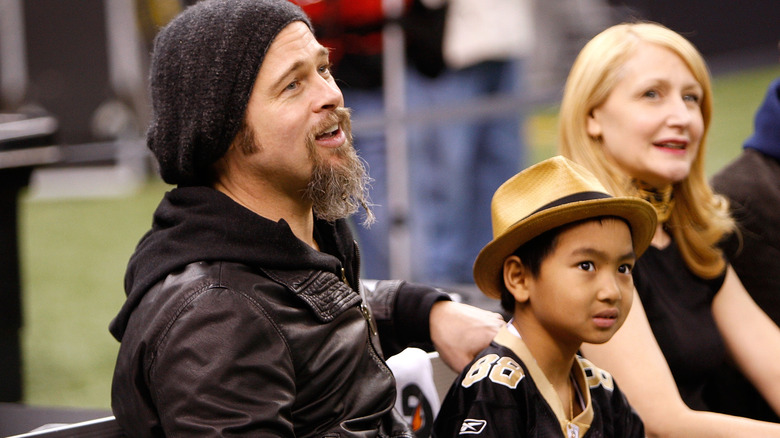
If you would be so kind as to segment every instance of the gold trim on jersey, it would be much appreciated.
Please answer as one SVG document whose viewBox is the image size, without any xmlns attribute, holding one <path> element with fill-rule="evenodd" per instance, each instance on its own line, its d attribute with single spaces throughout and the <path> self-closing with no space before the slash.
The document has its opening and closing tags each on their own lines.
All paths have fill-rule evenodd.
<svg viewBox="0 0 780 438">
<path fill-rule="evenodd" d="M 573 365 L 572 372 L 576 379 L 580 394 L 582 394 L 585 404 L 583 411 L 572 420 L 568 419 L 562 402 L 554 388 L 538 365 L 532 354 L 520 337 L 513 334 L 504 326 L 498 333 L 494 339 L 495 342 L 510 349 L 523 361 L 538 389 L 553 411 L 558 419 L 563 435 L 569 437 L 570 424 L 579 429 L 579 436 L 584 436 L 592 423 L 594 415 L 590 391 L 584 368 L 586 364 L 578 358 Z M 593 366 L 588 361 L 587 365 Z"/>
</svg>

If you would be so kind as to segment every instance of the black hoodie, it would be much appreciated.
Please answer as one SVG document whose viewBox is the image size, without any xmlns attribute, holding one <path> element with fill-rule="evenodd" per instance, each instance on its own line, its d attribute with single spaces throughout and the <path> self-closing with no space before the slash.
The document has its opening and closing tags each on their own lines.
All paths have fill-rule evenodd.
<svg viewBox="0 0 780 438">
<path fill-rule="evenodd" d="M 324 252 L 317 251 L 295 237 L 286 221 L 273 222 L 250 211 L 220 192 L 206 187 L 185 187 L 172 190 L 166 194 L 154 214 L 152 229 L 142 238 L 129 262 L 125 278 L 126 302 L 108 328 L 116 339 L 121 341 L 130 315 L 150 288 L 171 273 L 197 261 L 218 261 L 237 262 L 248 266 L 279 270 L 303 268 L 331 272 L 341 277 L 342 266 L 350 284 L 357 285 L 356 265 L 357 261 L 356 248 L 346 221 L 340 220 L 333 224 L 320 220 L 315 222 L 315 235 Z"/>
<path fill-rule="evenodd" d="M 317 251 L 298 239 L 284 220 L 274 222 L 264 218 L 245 208 L 220 192 L 206 187 L 180 187 L 166 193 L 154 214 L 152 227 L 140 241 L 128 264 L 124 283 L 127 299 L 108 329 L 116 339 L 121 341 L 130 316 L 148 290 L 171 273 L 197 261 L 223 261 L 240 263 L 251 267 L 275 270 L 306 269 L 331 272 L 341 278 L 342 274 L 353 288 L 358 285 L 359 260 L 358 249 L 346 220 L 331 222 L 315 219 L 315 237 L 322 251 Z M 372 305 L 378 321 L 383 350 L 388 355 L 398 352 L 408 344 L 431 348 L 428 314 L 434 302 L 450 298 L 444 293 L 426 286 L 403 283 L 397 298 L 388 315 Z"/>
</svg>

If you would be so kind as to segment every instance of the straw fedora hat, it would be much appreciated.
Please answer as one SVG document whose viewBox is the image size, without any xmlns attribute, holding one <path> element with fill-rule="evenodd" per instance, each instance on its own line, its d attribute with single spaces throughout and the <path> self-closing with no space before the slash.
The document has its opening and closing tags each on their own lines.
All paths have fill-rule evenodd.
<svg viewBox="0 0 780 438">
<path fill-rule="evenodd" d="M 474 264 L 473 273 L 476 284 L 487 297 L 500 299 L 503 286 L 503 263 L 518 247 L 544 232 L 563 225 L 585 219 L 603 216 L 615 216 L 625 219 L 630 225 L 635 253 L 639 256 L 647 249 L 656 229 L 657 215 L 651 204 L 637 197 L 613 197 L 593 175 L 583 167 L 561 156 L 556 156 L 530 167 L 515 175 L 499 187 L 493 196 L 491 207 L 493 238 L 479 253 Z"/>
</svg>

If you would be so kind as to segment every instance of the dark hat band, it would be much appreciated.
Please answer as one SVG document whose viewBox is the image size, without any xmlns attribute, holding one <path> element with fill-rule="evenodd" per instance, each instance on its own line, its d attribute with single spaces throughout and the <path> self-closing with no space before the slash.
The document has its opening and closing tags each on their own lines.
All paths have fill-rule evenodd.
<svg viewBox="0 0 780 438">
<path fill-rule="evenodd" d="M 631 196 L 613 197 L 596 177 L 585 168 L 561 156 L 556 156 L 525 169 L 501 185 L 494 195 L 491 205 L 494 237 L 479 253 L 474 263 L 473 272 L 476 285 L 489 297 L 500 298 L 504 286 L 501 274 L 505 259 L 520 246 L 544 232 L 564 225 L 602 217 L 619 217 L 629 224 L 635 254 L 639 256 L 649 245 L 656 229 L 657 215 L 652 206 L 644 200 Z"/>
<path fill-rule="evenodd" d="M 545 205 L 536 210 L 526 217 L 520 220 L 523 220 L 542 211 L 562 205 L 570 203 L 593 200 L 612 198 L 610 195 L 600 192 L 592 192 L 580 192 L 560 198 Z"/>
</svg>

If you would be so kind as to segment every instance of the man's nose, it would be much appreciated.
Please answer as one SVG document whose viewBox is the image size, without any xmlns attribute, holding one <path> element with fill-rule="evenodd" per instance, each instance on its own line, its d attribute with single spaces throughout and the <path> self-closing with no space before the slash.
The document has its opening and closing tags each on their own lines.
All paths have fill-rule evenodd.
<svg viewBox="0 0 780 438">
<path fill-rule="evenodd" d="M 316 99 L 314 103 L 316 112 L 323 109 L 327 110 L 342 106 L 344 105 L 343 96 L 340 89 L 335 82 L 326 78 L 320 77 L 320 79 L 315 82 L 316 91 Z"/>
</svg>

